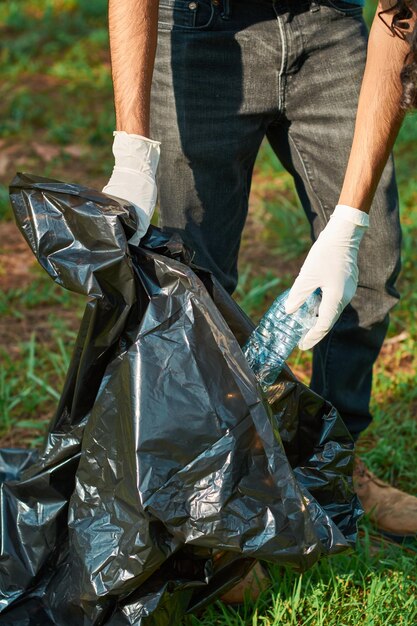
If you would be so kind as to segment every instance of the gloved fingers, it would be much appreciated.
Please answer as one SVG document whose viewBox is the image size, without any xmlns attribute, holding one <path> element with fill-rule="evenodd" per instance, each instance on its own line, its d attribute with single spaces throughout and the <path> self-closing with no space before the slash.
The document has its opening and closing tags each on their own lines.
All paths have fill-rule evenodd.
<svg viewBox="0 0 417 626">
<path fill-rule="evenodd" d="M 132 236 L 128 241 L 129 244 L 138 246 L 140 241 L 145 234 L 149 228 L 151 216 L 144 212 L 140 207 L 133 204 L 137 218 L 137 227 L 135 232 Z"/>
<path fill-rule="evenodd" d="M 303 350 L 307 350 L 311 348 L 324 338 L 334 325 L 340 316 L 343 309 L 340 302 L 340 299 L 337 299 L 337 305 L 334 304 L 334 296 L 330 295 L 324 291 L 323 294 L 323 298 L 319 308 L 318 317 L 315 325 L 305 336 L 299 343 L 299 348 Z"/>
<path fill-rule="evenodd" d="M 130 245 L 139 246 L 140 242 L 142 238 L 146 233 L 149 227 L 150 223 L 148 223 L 146 228 L 144 228 L 145 224 L 142 224 L 141 227 L 136 230 L 130 239 L 127 240 Z"/>
<path fill-rule="evenodd" d="M 114 166 L 111 177 L 108 184 L 113 180 L 119 181 L 124 180 L 129 184 L 135 183 L 140 186 L 145 185 L 143 184 L 155 185 L 155 177 L 148 173 L 142 171 L 138 171 L 131 168 L 124 167 Z"/>
<path fill-rule="evenodd" d="M 135 172 L 126 168 L 115 168 L 110 179 L 102 191 L 107 194 L 120 198 L 142 208 L 146 213 L 152 213 L 156 202 L 157 192 L 156 184 L 154 179 L 142 173 Z"/>
<path fill-rule="evenodd" d="M 138 194 L 129 192 L 124 185 L 110 183 L 103 188 L 102 192 L 106 194 L 120 199 L 134 206 L 139 207 L 142 211 L 150 216 L 152 216 L 156 202 L 157 194 L 156 187 L 145 187 L 141 189 L 140 198 Z"/>
<path fill-rule="evenodd" d="M 120 184 L 110 182 L 102 189 L 102 192 L 129 203 L 134 209 L 136 217 L 136 231 L 128 241 L 132 245 L 139 245 L 140 240 L 148 230 L 155 206 L 157 194 L 155 185 L 142 189 L 141 197 L 136 199 L 141 203 L 141 206 L 131 198 L 137 194 L 128 191 L 125 186 Z"/>
<path fill-rule="evenodd" d="M 294 313 L 320 285 L 315 280 L 307 279 L 301 273 L 296 279 L 289 293 L 285 303 L 285 311 L 288 315 Z"/>
</svg>

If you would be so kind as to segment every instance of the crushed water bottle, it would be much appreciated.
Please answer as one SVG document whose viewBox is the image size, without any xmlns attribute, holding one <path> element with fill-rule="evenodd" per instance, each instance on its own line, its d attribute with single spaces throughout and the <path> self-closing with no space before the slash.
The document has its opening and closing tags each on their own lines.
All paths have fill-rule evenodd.
<svg viewBox="0 0 417 626">
<path fill-rule="evenodd" d="M 288 289 L 276 299 L 261 320 L 259 324 L 250 336 L 243 349 L 244 355 L 255 374 L 261 386 L 265 390 L 274 383 L 284 364 L 293 350 L 316 322 L 321 299 L 321 289 L 316 289 L 299 309 L 289 316 L 285 311 L 285 303 L 290 290 Z"/>
</svg>

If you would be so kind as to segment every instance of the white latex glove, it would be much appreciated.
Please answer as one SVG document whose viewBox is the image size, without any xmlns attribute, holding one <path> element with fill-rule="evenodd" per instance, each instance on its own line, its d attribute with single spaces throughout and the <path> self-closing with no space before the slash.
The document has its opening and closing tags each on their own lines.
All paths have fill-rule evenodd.
<svg viewBox="0 0 417 626">
<path fill-rule="evenodd" d="M 322 299 L 316 324 L 305 336 L 298 346 L 304 350 L 314 346 L 326 335 L 336 322 L 346 305 L 350 302 L 356 292 L 358 281 L 358 271 L 357 260 L 359 245 L 366 230 L 369 225 L 369 216 L 363 211 L 344 205 L 338 205 L 332 215 L 328 223 L 311 248 L 298 276 L 293 285 L 288 296 L 285 307 L 289 315 L 299 308 L 311 293 L 317 288 L 322 288 Z"/>
<path fill-rule="evenodd" d="M 123 131 L 114 131 L 113 152 L 115 159 L 115 165 L 110 180 L 102 191 L 107 194 L 127 201 L 133 205 L 137 215 L 138 229 L 128 242 L 137 245 L 142 237 L 146 232 L 150 224 L 156 202 L 157 192 L 155 177 L 160 155 L 160 142 L 154 141 L 142 136 L 134 134 L 129 134 Z"/>
</svg>

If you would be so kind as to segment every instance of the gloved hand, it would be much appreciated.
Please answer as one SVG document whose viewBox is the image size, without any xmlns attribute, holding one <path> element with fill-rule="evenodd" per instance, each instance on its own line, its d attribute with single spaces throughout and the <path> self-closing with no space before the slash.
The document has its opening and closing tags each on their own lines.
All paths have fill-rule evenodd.
<svg viewBox="0 0 417 626">
<path fill-rule="evenodd" d="M 128 242 L 137 245 L 149 226 L 155 206 L 157 195 L 155 177 L 160 155 L 160 143 L 135 134 L 129 134 L 123 131 L 114 131 L 113 153 L 115 158 L 115 164 L 111 178 L 102 191 L 107 194 L 126 200 L 134 206 L 137 215 L 138 229 Z"/>
<path fill-rule="evenodd" d="M 322 299 L 316 324 L 305 336 L 298 346 L 305 350 L 311 348 L 323 338 L 336 322 L 344 308 L 351 300 L 356 292 L 358 281 L 358 271 L 357 260 L 359 245 L 366 230 L 369 225 L 369 216 L 363 211 L 344 205 L 338 205 L 332 215 L 328 223 L 311 248 L 298 276 L 293 285 L 288 296 L 285 307 L 289 315 L 299 308 L 311 293 L 317 288 L 322 288 Z"/>
</svg>

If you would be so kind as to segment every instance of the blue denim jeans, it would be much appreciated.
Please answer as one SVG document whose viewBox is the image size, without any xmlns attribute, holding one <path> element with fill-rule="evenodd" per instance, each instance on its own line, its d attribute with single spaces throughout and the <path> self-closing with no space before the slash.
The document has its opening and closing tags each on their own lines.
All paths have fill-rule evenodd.
<svg viewBox="0 0 417 626">
<path fill-rule="evenodd" d="M 292 175 L 314 239 L 325 226 L 338 200 L 351 143 L 358 97 L 366 56 L 367 32 L 360 7 L 339 0 L 160 0 L 159 33 L 152 97 L 151 118 L 152 136 L 163 142 L 159 173 L 159 190 L 161 225 L 165 230 L 179 231 L 184 239 L 196 252 L 195 262 L 211 270 L 231 293 L 237 284 L 237 261 L 242 231 L 246 220 L 253 167 L 262 140 L 266 137 L 283 165 Z M 400 231 L 397 193 L 393 164 L 391 159 L 382 177 L 371 212 L 371 226 L 362 243 L 359 257 L 360 275 L 357 294 L 331 332 L 314 350 L 312 388 L 336 405 L 355 439 L 371 420 L 369 409 L 373 367 L 386 333 L 389 312 L 398 299 L 395 282 L 400 266 Z"/>
</svg>

